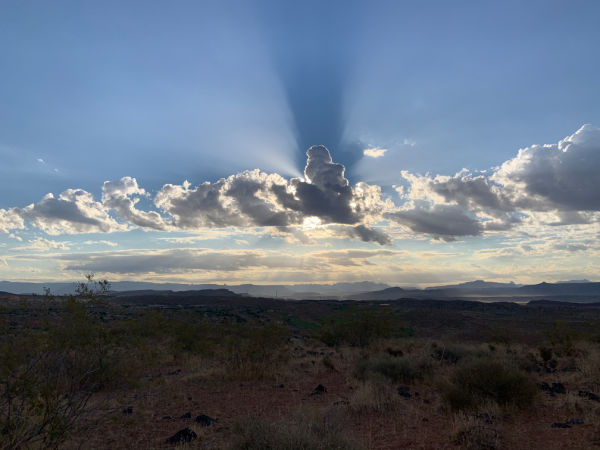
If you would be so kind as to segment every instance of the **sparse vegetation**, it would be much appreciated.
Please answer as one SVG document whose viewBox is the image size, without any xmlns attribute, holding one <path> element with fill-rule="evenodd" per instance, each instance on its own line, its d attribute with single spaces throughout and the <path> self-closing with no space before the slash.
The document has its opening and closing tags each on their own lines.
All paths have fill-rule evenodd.
<svg viewBox="0 0 600 450">
<path fill-rule="evenodd" d="M 469 361 L 456 369 L 451 378 L 450 384 L 443 388 L 442 393 L 444 399 L 453 410 L 472 410 L 488 402 L 492 401 L 503 407 L 514 406 L 522 410 L 531 406 L 537 394 L 537 388 L 532 378 L 520 370 L 507 360 L 496 358 L 482 358 Z"/>
<path fill-rule="evenodd" d="M 358 443 L 348 438 L 346 434 L 343 414 L 338 410 L 333 409 L 325 412 L 314 410 L 306 410 L 298 412 L 290 419 L 276 420 L 269 420 L 253 417 L 240 418 L 234 425 L 234 440 L 231 447 L 232 450 L 263 450 L 267 449 L 288 450 L 358 450 L 362 448 Z"/>
<path fill-rule="evenodd" d="M 488 339 L 495 328 L 497 336 L 510 325 L 503 309 L 498 320 L 491 305 L 470 329 L 460 312 L 427 314 L 397 305 L 381 307 L 376 303 L 290 302 L 262 305 L 260 300 L 246 299 L 221 304 L 202 297 L 197 306 L 119 306 L 91 277 L 79 297 L 42 297 L 0 304 L 0 448 L 113 447 L 151 448 L 164 446 L 167 438 L 187 427 L 197 435 L 188 448 L 287 448 L 291 449 L 411 447 L 510 448 L 524 444 L 511 435 L 515 422 L 528 433 L 547 432 L 553 423 L 577 428 L 579 448 L 589 447 L 600 431 L 596 424 L 600 406 L 600 346 L 591 337 L 597 321 L 589 309 L 572 310 L 573 319 L 561 310 L 562 324 L 536 313 L 528 317 L 526 340 L 517 333 L 506 332 L 512 339 Z M 202 413 L 219 420 L 205 427 L 193 420 Z M 590 324 L 588 333 L 573 332 L 575 323 Z"/>
</svg>

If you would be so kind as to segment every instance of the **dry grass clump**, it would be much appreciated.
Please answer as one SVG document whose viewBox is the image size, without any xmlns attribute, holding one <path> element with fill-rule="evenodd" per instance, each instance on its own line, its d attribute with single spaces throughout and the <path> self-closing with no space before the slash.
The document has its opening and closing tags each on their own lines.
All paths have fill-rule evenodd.
<svg viewBox="0 0 600 450">
<path fill-rule="evenodd" d="M 271 421 L 262 418 L 250 417 L 239 418 L 233 426 L 233 438 L 230 448 L 236 450 L 350 450 L 362 448 L 359 444 L 348 438 L 345 433 L 346 427 L 342 413 L 338 410 L 334 409 L 324 413 L 314 410 L 302 410 L 291 419 L 286 419 Z"/>
<path fill-rule="evenodd" d="M 383 414 L 395 411 L 399 407 L 401 398 L 398 393 L 395 387 L 385 380 L 368 380 L 361 384 L 352 394 L 349 399 L 348 409 L 354 414 L 358 414 L 374 412 L 379 414 Z"/>
<path fill-rule="evenodd" d="M 452 434 L 454 442 L 459 445 L 462 450 L 494 450 L 500 448 L 499 435 L 493 424 L 493 414 L 486 412 L 484 407 L 483 411 L 473 414 L 458 413 L 454 416 L 452 424 L 453 433 Z"/>
<path fill-rule="evenodd" d="M 359 360 L 356 365 L 353 373 L 355 377 L 362 380 L 370 378 L 382 376 L 395 383 L 399 383 L 410 384 L 418 380 L 423 380 L 432 373 L 433 369 L 431 360 L 423 358 L 394 357 L 388 354 L 376 354 Z"/>
</svg>

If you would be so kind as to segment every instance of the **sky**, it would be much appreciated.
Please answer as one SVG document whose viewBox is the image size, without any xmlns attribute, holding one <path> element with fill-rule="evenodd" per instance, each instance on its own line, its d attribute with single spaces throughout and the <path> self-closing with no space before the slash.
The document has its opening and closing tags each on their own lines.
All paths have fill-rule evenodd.
<svg viewBox="0 0 600 450">
<path fill-rule="evenodd" d="M 600 2 L 575 0 L 511 1 L 201 1 L 156 2 L 138 1 L 1 1 L 0 13 L 0 279 L 11 281 L 79 280 L 89 272 L 110 280 L 170 281 L 192 283 L 327 283 L 368 280 L 403 286 L 423 286 L 481 279 L 525 283 L 579 279 L 599 280 L 600 254 L 600 98 L 598 57 Z"/>
</svg>

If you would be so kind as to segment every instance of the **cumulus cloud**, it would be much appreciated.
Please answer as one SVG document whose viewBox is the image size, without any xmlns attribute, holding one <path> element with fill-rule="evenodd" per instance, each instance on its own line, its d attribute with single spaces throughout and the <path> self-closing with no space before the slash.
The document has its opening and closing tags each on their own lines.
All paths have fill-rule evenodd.
<svg viewBox="0 0 600 450">
<path fill-rule="evenodd" d="M 353 238 L 357 238 L 365 242 L 375 242 L 381 245 L 391 245 L 392 241 L 390 237 L 385 233 L 383 231 L 366 226 L 361 224 L 354 227 L 345 227 L 344 230 L 346 236 Z"/>
<path fill-rule="evenodd" d="M 50 235 L 99 232 L 103 233 L 126 230 L 128 226 L 117 223 L 107 212 L 101 203 L 94 200 L 92 194 L 82 189 L 67 189 L 56 198 L 50 192 L 40 202 L 27 206 L 19 211 L 20 216 Z"/>
<path fill-rule="evenodd" d="M 572 135 L 553 145 L 536 145 L 519 150 L 517 155 L 489 173 L 472 174 L 464 170 L 452 176 L 417 175 L 402 170 L 403 186 L 397 187 L 401 203 L 395 204 L 383 195 L 381 186 L 361 182 L 351 185 L 345 174 L 345 166 L 334 161 L 325 146 L 314 146 L 308 149 L 303 176 L 289 179 L 275 173 L 266 173 L 258 169 L 235 174 L 222 179 L 193 186 L 187 181 L 181 184 L 165 184 L 152 199 L 155 210 L 142 210 L 140 200 L 151 197 L 131 176 L 103 183 L 101 202 L 94 200 L 89 192 L 79 189 L 66 190 L 56 198 L 50 193 L 39 202 L 20 209 L 0 209 L 0 232 L 24 228 L 26 221 L 50 234 L 108 232 L 137 228 L 167 231 L 206 231 L 212 229 L 269 227 L 273 233 L 287 235 L 309 244 L 317 233 L 310 230 L 310 224 L 322 230 L 328 227 L 340 236 L 386 245 L 392 242 L 386 232 L 372 226 L 385 219 L 413 233 L 431 235 L 436 239 L 451 240 L 461 236 L 472 236 L 508 230 L 521 225 L 583 225 L 597 222 L 600 215 L 600 178 L 596 174 L 600 164 L 600 129 L 585 124 Z M 371 148 L 364 151 L 368 157 L 381 157 L 386 149 Z"/>
<path fill-rule="evenodd" d="M 45 252 L 52 250 L 58 250 L 65 251 L 70 249 L 68 242 L 64 242 L 51 240 L 39 237 L 34 239 L 29 240 L 27 244 L 21 246 L 15 247 L 11 250 Z"/>
<path fill-rule="evenodd" d="M 553 145 L 536 145 L 520 150 L 515 158 L 505 162 L 492 176 L 491 180 L 498 183 L 508 190 L 514 204 L 535 210 L 555 209 L 569 211 L 600 211 L 600 178 L 597 171 L 600 166 L 600 129 L 586 124 L 572 135 Z"/>
<path fill-rule="evenodd" d="M 383 157 L 387 151 L 387 149 L 379 148 L 368 148 L 363 150 L 363 154 L 366 156 L 370 157 L 375 158 Z"/>
<path fill-rule="evenodd" d="M 327 148 L 323 146 L 313 146 L 307 152 L 307 162 L 304 172 L 304 179 L 298 178 L 286 179 L 277 174 L 267 174 L 258 170 L 248 171 L 219 180 L 214 183 L 204 183 L 193 188 L 186 182 L 181 185 L 166 184 L 155 196 L 155 205 L 173 217 L 175 226 L 182 229 L 192 229 L 204 227 L 231 227 L 265 226 L 284 227 L 303 224 L 306 218 L 315 217 L 323 224 L 360 224 L 373 219 L 388 205 L 382 200 L 380 187 L 359 182 L 353 189 L 344 175 L 345 167 L 333 161 Z"/>
<path fill-rule="evenodd" d="M 422 176 L 403 171 L 402 176 L 408 184 L 408 190 L 399 189 L 400 195 L 411 201 L 427 202 L 431 205 L 448 205 L 461 208 L 479 220 L 483 230 L 490 231 L 500 231 L 507 230 L 522 222 L 524 215 L 541 224 L 556 226 L 591 223 L 595 218 L 590 212 L 600 211 L 600 178 L 596 175 L 600 164 L 600 129 L 590 125 L 585 125 L 572 135 L 553 145 L 536 145 L 519 150 L 517 156 L 505 162 L 489 176 L 475 175 L 462 171 L 453 176 Z M 424 214 L 421 206 L 411 212 L 412 217 Z"/>
<path fill-rule="evenodd" d="M 102 191 L 102 203 L 106 208 L 114 210 L 118 217 L 130 223 L 143 228 L 148 228 L 158 230 L 164 230 L 168 228 L 168 224 L 164 222 L 161 216 L 158 212 L 154 211 L 147 212 L 136 209 L 136 203 L 138 203 L 141 196 L 147 196 L 146 191 L 138 186 L 136 179 L 131 177 L 124 177 L 117 181 L 106 181 L 103 186 Z"/>
<path fill-rule="evenodd" d="M 12 230 L 24 228 L 24 222 L 17 209 L 15 208 L 7 209 L 0 209 L 0 233 L 8 233 Z"/>
<path fill-rule="evenodd" d="M 476 219 L 466 214 L 462 208 L 454 205 L 433 205 L 423 202 L 415 202 L 411 208 L 386 214 L 387 218 L 405 226 L 417 233 L 427 233 L 435 238 L 447 241 L 453 240 L 458 236 L 473 236 L 481 234 L 483 227 Z"/>
</svg>

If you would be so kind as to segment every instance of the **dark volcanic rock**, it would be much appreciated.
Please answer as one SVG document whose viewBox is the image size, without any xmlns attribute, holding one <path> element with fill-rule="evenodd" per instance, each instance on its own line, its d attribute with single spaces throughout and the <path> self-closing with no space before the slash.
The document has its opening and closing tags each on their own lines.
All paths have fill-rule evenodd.
<svg viewBox="0 0 600 450">
<path fill-rule="evenodd" d="M 579 391 L 578 395 L 581 397 L 588 398 L 588 399 L 600 402 L 600 397 L 597 395 L 593 393 L 586 391 Z"/>
<path fill-rule="evenodd" d="M 314 391 L 309 394 L 312 395 L 317 395 L 322 394 L 327 392 L 327 391 L 326 387 L 321 384 L 319 384 L 314 390 Z"/>
<path fill-rule="evenodd" d="M 196 417 L 195 421 L 199 424 L 204 427 L 207 427 L 217 423 L 217 420 L 206 415 L 203 414 Z"/>
<path fill-rule="evenodd" d="M 191 412 L 188 412 L 186 413 L 179 418 L 181 419 L 191 419 L 192 415 L 191 417 Z"/>
<path fill-rule="evenodd" d="M 196 433 L 189 428 L 184 428 L 176 433 L 165 441 L 168 443 L 171 444 L 181 444 L 190 442 L 198 437 Z"/>
<path fill-rule="evenodd" d="M 130 406 L 122 410 L 122 413 L 125 414 L 132 414 L 133 412 L 133 408 Z"/>
<path fill-rule="evenodd" d="M 551 425 L 552 428 L 571 428 L 571 425 L 567 423 L 560 423 L 556 422 Z"/>
<path fill-rule="evenodd" d="M 411 398 L 412 396 L 410 393 L 410 388 L 407 386 L 398 386 L 397 389 L 398 394 L 403 397 L 407 398 Z"/>
<path fill-rule="evenodd" d="M 552 386 L 545 382 L 541 382 L 543 383 L 538 383 L 538 387 L 542 390 L 548 393 L 549 395 L 554 396 L 557 394 L 566 394 L 566 390 L 565 386 L 561 383 L 552 383 Z"/>
</svg>

